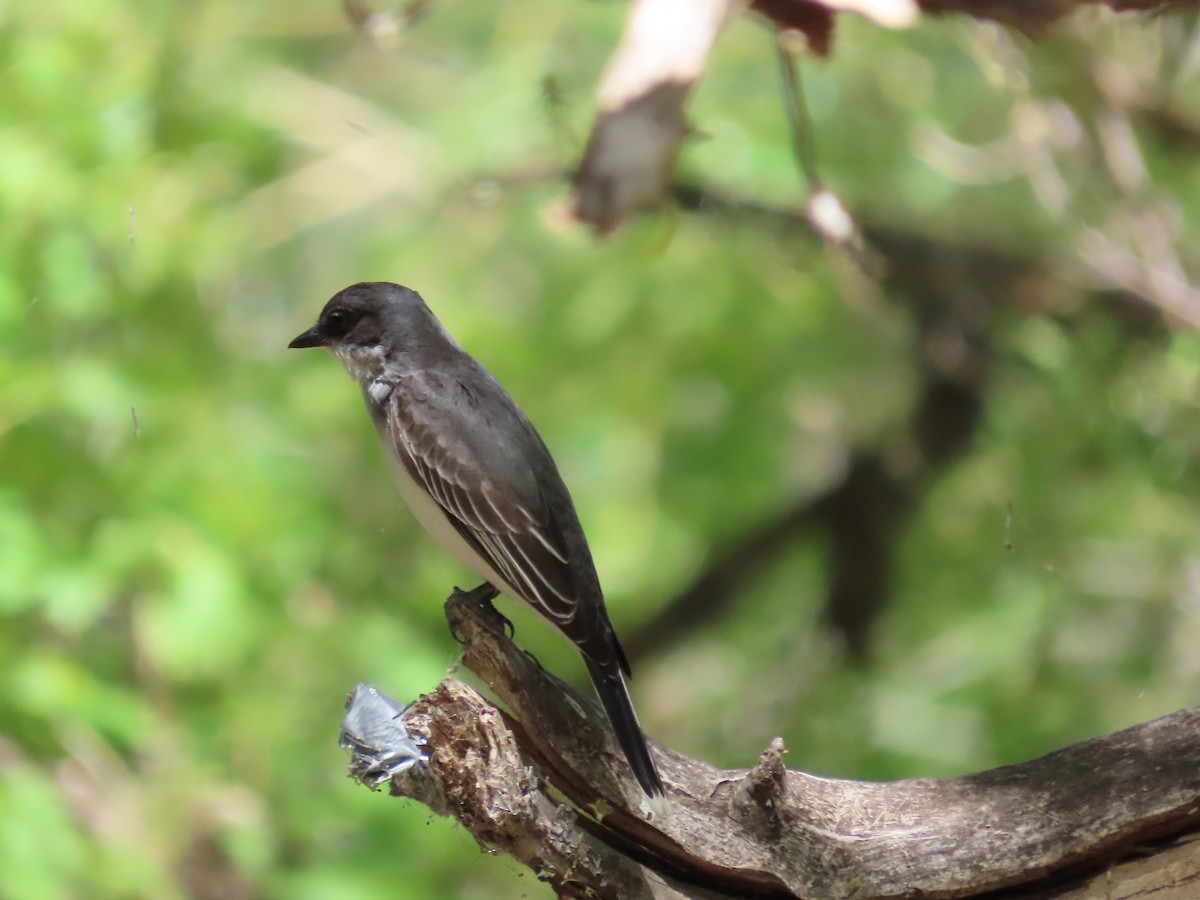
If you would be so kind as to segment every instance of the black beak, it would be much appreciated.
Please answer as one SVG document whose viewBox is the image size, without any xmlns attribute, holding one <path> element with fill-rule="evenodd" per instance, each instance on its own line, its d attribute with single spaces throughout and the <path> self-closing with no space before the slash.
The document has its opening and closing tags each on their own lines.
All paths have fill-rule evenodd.
<svg viewBox="0 0 1200 900">
<path fill-rule="evenodd" d="M 320 335 L 316 326 L 315 326 L 293 339 L 288 345 L 288 349 L 299 349 L 320 347 L 325 345 L 326 341 Z"/>
</svg>

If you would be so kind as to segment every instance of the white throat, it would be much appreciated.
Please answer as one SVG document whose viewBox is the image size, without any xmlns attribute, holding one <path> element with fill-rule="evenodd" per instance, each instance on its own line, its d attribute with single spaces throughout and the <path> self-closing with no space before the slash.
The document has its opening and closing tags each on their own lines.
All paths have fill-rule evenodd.
<svg viewBox="0 0 1200 900">
<path fill-rule="evenodd" d="M 337 342 L 330 347 L 332 354 L 339 360 L 350 375 L 360 384 L 366 384 L 376 380 L 385 372 L 385 354 L 382 346 L 349 345 Z"/>
</svg>

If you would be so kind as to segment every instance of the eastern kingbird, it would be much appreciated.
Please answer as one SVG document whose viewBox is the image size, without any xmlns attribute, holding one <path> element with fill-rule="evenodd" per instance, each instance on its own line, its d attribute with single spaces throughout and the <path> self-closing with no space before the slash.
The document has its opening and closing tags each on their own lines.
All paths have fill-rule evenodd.
<svg viewBox="0 0 1200 900">
<path fill-rule="evenodd" d="M 528 604 L 577 645 L 636 780 L 651 799 L 664 795 L 663 786 L 636 716 L 625 681 L 631 669 L 610 623 L 590 551 L 569 493 L 546 446 L 526 416 L 496 380 L 452 339 L 416 292 L 394 283 L 358 283 L 336 294 L 324 307 L 315 326 L 291 341 L 289 348 L 327 347 L 359 384 L 400 493 L 420 524 L 451 554 L 499 591 Z"/>
</svg>

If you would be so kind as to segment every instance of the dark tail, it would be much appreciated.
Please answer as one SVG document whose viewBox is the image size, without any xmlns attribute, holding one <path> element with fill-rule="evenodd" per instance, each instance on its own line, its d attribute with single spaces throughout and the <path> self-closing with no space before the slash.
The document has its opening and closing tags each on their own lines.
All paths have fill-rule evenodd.
<svg viewBox="0 0 1200 900">
<path fill-rule="evenodd" d="M 664 788 L 636 715 L 625 681 L 619 671 L 614 674 L 605 673 L 592 660 L 584 656 L 587 668 L 618 741 L 635 777 L 647 796 L 652 798 L 664 796 Z"/>
</svg>

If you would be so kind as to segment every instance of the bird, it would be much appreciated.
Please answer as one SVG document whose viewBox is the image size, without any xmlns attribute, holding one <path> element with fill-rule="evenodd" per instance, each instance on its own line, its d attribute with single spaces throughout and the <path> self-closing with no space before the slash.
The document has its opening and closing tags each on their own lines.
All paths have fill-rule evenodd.
<svg viewBox="0 0 1200 900">
<path fill-rule="evenodd" d="M 326 303 L 315 325 L 289 342 L 289 349 L 325 347 L 359 385 L 368 411 L 383 447 L 397 488 L 418 522 L 444 549 L 499 592 L 529 606 L 577 646 L 632 773 L 650 802 L 664 797 L 664 787 L 628 691 L 630 666 L 610 621 L 594 562 L 572 498 L 544 441 L 519 406 L 497 380 L 450 336 L 416 290 L 388 282 L 359 282 L 337 293 Z"/>
</svg>

